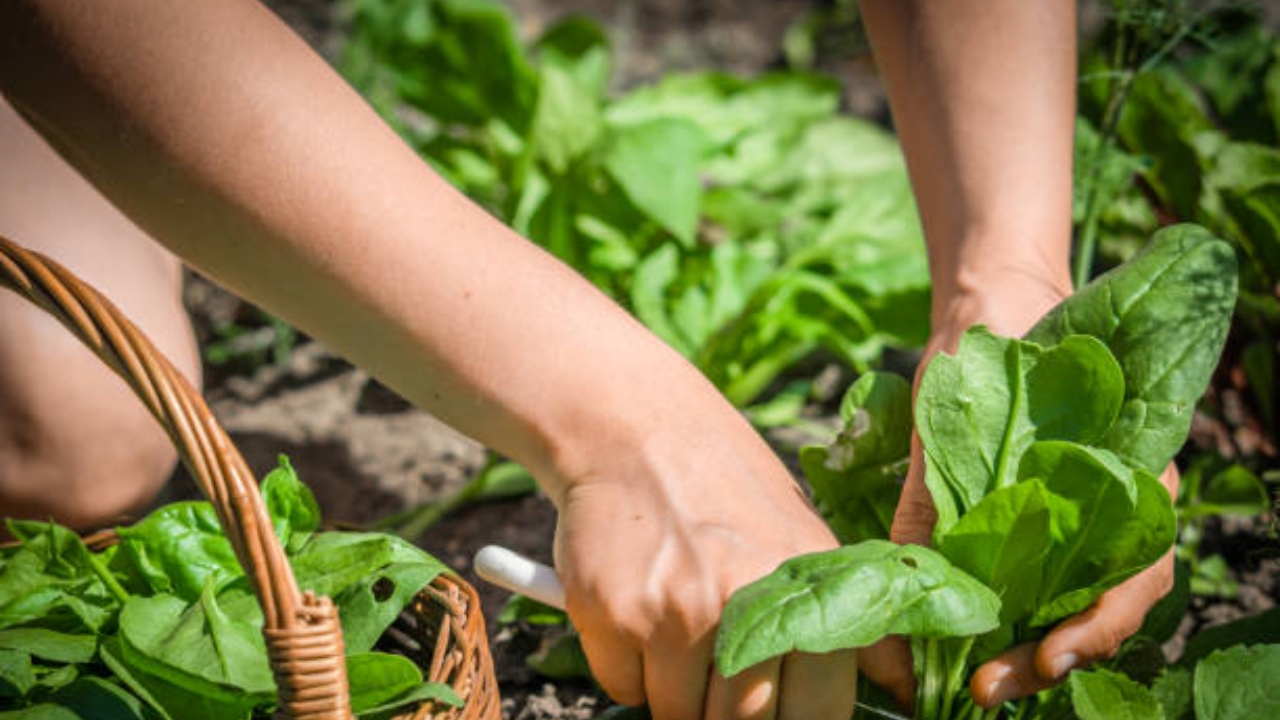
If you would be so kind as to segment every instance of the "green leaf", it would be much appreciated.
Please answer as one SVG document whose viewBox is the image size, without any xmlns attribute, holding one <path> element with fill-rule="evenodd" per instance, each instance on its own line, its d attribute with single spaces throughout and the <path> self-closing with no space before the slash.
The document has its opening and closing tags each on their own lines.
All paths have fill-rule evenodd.
<svg viewBox="0 0 1280 720">
<path fill-rule="evenodd" d="M 51 523 L 7 520 L 7 528 L 22 543 L 0 566 L 0 629 L 39 620 L 44 626 L 64 630 L 97 630 L 112 617 L 119 607 L 117 596 L 105 583 L 117 583 L 103 567 L 99 566 L 79 537 L 67 528 Z"/>
<path fill-rule="evenodd" d="M 1201 172 L 1193 139 L 1196 133 L 1214 129 L 1196 93 L 1180 75 L 1165 67 L 1137 75 L 1123 110 L 1118 128 L 1119 135 L 1131 151 L 1149 157 L 1153 164 L 1146 177 L 1161 199 L 1173 208 L 1176 217 L 1192 217 L 1201 189 Z"/>
<path fill-rule="evenodd" d="M 335 596 L 334 601 L 339 607 L 345 642 L 349 652 L 358 652 L 370 649 L 413 598 L 443 571 L 439 565 L 421 562 L 401 562 L 388 565 Z"/>
<path fill-rule="evenodd" d="M 1102 437 L 1115 419 L 1124 394 L 1124 380 L 1119 366 L 1104 345 L 1092 337 L 1071 336 L 1052 347 L 998 337 L 980 326 L 965 333 L 955 356 L 940 354 L 932 359 L 921 381 L 916 408 L 916 423 L 927 459 L 926 480 L 939 514 L 935 535 L 945 533 L 956 520 L 991 491 L 1014 483 L 1020 455 L 1036 440 L 1056 439 L 1090 443 Z"/>
<path fill-rule="evenodd" d="M 901 489 L 898 479 L 904 472 L 910 449 L 911 415 L 911 387 L 901 376 L 874 372 L 863 375 L 849 389 L 842 400 L 840 414 L 845 424 L 837 439 L 829 446 L 810 446 L 802 449 L 800 455 L 801 467 L 814 492 L 815 499 L 842 542 L 850 543 L 868 539 L 887 539 Z"/>
<path fill-rule="evenodd" d="M 545 677 L 558 680 L 581 679 L 591 680 L 594 678 L 578 633 L 570 627 L 549 632 L 543 636 L 537 649 L 526 658 L 526 664 L 534 671 Z"/>
<path fill-rule="evenodd" d="M 701 195 L 701 184 L 698 174 L 698 166 L 707 141 L 697 126 L 680 119 L 656 119 L 644 123 L 613 129 L 603 159 L 605 168 L 633 203 L 688 247 L 693 246 Z"/>
<path fill-rule="evenodd" d="M 1166 668 L 1151 684 L 1151 693 L 1156 698 L 1168 720 L 1193 720 L 1193 677 L 1191 671 L 1179 668 Z"/>
<path fill-rule="evenodd" d="M 1210 515 L 1236 515 L 1250 517 L 1266 512 L 1271 506 L 1271 498 L 1266 486 L 1253 472 L 1238 464 L 1233 464 L 1214 475 L 1203 485 L 1195 502 L 1184 509 L 1184 517 L 1189 518 Z"/>
<path fill-rule="evenodd" d="M 639 263 L 633 276 L 631 302 L 636 315 L 646 327 L 673 348 L 687 357 L 691 357 L 697 347 L 678 330 L 669 313 L 667 305 L 667 293 L 679 277 L 679 248 L 671 242 L 662 245 Z"/>
<path fill-rule="evenodd" d="M 601 136 L 603 127 L 597 100 L 570 70 L 553 63 L 544 63 L 539 69 L 539 95 L 532 123 L 531 138 L 535 151 L 557 175 L 564 173 L 572 163 L 592 148 Z"/>
<path fill-rule="evenodd" d="M 1273 178 L 1266 182 L 1245 188 L 1229 187 L 1222 189 L 1221 196 L 1224 207 L 1238 229 L 1234 237 L 1254 258 L 1263 268 L 1267 277 L 1273 281 L 1280 276 L 1280 213 L 1277 209 L 1277 204 L 1280 200 L 1280 178 Z"/>
<path fill-rule="evenodd" d="M 597 23 L 583 16 L 569 16 L 559 20 L 542 35 L 535 47 L 541 66 L 555 65 L 569 71 L 580 86 L 594 97 L 602 97 L 607 87 L 610 69 L 610 53 L 608 37 Z"/>
<path fill-rule="evenodd" d="M 1196 720 L 1250 720 L 1280 717 L 1280 645 L 1257 645 L 1252 647 L 1238 646 L 1215 652 L 1198 663 L 1194 674 Z"/>
<path fill-rule="evenodd" d="M 1024 455 L 1018 470 L 1020 480 L 1041 479 L 1049 492 L 1061 500 L 1053 504 L 1051 536 L 1056 539 L 1044 561 L 1045 570 L 1031 624 L 1044 625 L 1083 610 L 1103 592 L 1154 563 L 1170 548 L 1176 538 L 1176 522 L 1168 492 L 1155 476 L 1142 470 L 1131 470 L 1106 451 L 1066 442 L 1042 441 L 1031 446 Z"/>
<path fill-rule="evenodd" d="M 7 697 L 16 697 L 20 698 L 26 695 L 36 683 L 36 679 L 31 660 L 31 655 L 25 651 L 13 649 L 0 648 L 0 698 Z"/>
<path fill-rule="evenodd" d="M 120 616 L 120 636 L 124 653 L 130 664 L 194 693 L 203 694 L 224 702 L 232 702 L 240 695 L 274 695 L 275 684 L 267 659 L 265 644 L 261 634 L 262 620 L 256 599 L 247 589 L 232 587 L 217 595 L 210 584 L 197 601 L 190 603 L 171 595 L 130 598 Z"/>
<path fill-rule="evenodd" d="M 176 502 L 161 507 L 133 526 L 118 528 L 120 540 L 116 561 L 125 565 L 153 593 L 171 593 L 187 601 L 197 599 L 206 583 L 222 584 L 242 574 L 231 544 L 223 533 L 215 511 L 207 501 Z"/>
<path fill-rule="evenodd" d="M 502 625 L 510 624 L 521 621 L 534 625 L 553 626 L 566 624 L 568 620 L 567 614 L 562 610 L 544 604 L 526 596 L 518 594 L 512 594 L 508 599 L 497 618 L 497 624 Z"/>
<path fill-rule="evenodd" d="M 1214 651 L 1238 645 L 1253 643 L 1280 644 L 1280 607 L 1274 607 L 1255 615 L 1249 616 L 1227 623 L 1206 628 L 1189 638 L 1178 665 L 1184 667 L 1190 667 Z"/>
<path fill-rule="evenodd" d="M 1000 600 L 988 588 L 952 566 L 940 554 L 920 546 L 899 546 L 888 541 L 872 540 L 839 549 L 791 558 L 769 575 L 736 591 L 726 606 L 716 641 L 716 666 L 726 678 L 754 664 L 796 650 L 816 653 L 867 646 L 892 633 L 932 638 L 974 635 L 997 627 Z"/>
<path fill-rule="evenodd" d="M 404 656 L 378 652 L 364 652 L 347 655 L 346 662 L 352 709 L 357 714 L 379 706 L 423 682 L 422 672 L 415 663 Z"/>
<path fill-rule="evenodd" d="M 1049 345 L 1075 334 L 1088 334 L 1104 342 L 1114 355 L 1124 375 L 1125 398 L 1118 418 L 1100 444 L 1125 460 L 1158 475 L 1185 441 L 1196 403 L 1204 391 L 1221 352 L 1235 301 L 1237 284 L 1235 258 L 1231 248 L 1197 226 L 1181 225 L 1162 229 L 1141 252 L 1125 264 L 1101 276 L 1049 312 L 1026 336 L 1029 341 Z"/>
<path fill-rule="evenodd" d="M 290 554 L 297 552 L 320 526 L 320 510 L 313 494 L 300 480 L 286 456 L 280 454 L 277 467 L 262 480 L 261 491 L 268 514 L 272 518 L 275 535 Z"/>
<path fill-rule="evenodd" d="M 1154 695 L 1146 688 L 1123 675 L 1102 669 L 1090 671 L 1076 671 L 1071 673 L 1068 680 L 1073 708 L 1081 720 L 1165 720 L 1165 713 Z"/>
<path fill-rule="evenodd" d="M 317 535 L 291 560 L 299 586 L 333 598 L 339 609 L 347 651 L 352 653 L 368 651 L 415 595 L 447 568 L 437 559 L 398 537 L 376 533 L 328 532 Z"/>
<path fill-rule="evenodd" d="M 216 696 L 189 690 L 173 683 L 161 676 L 152 674 L 129 661 L 118 638 L 112 637 L 104 641 L 100 647 L 100 658 L 116 677 L 121 682 L 164 720 L 248 720 L 254 705 L 266 703 L 268 699 L 230 693 L 220 693 Z"/>
<path fill-rule="evenodd" d="M 389 59 L 412 57 L 411 61 L 401 60 L 403 71 L 396 73 L 397 89 L 402 96 L 425 112 L 445 122 L 455 122 L 467 125 L 482 125 L 493 117 L 519 132 L 528 125 L 536 95 L 535 73 L 520 43 L 515 22 L 508 7 L 492 0 L 436 0 L 431 3 L 433 20 L 427 42 L 406 48 L 393 41 L 379 50 Z M 485 48 L 485 63 L 474 62 L 476 48 Z"/>
<path fill-rule="evenodd" d="M 1172 589 L 1149 610 L 1137 635 L 1147 637 L 1159 643 L 1165 643 L 1177 633 L 1183 617 L 1187 614 L 1191 602 L 1190 571 L 1184 561 L 1178 558 L 1175 562 L 1174 582 Z"/>
<path fill-rule="evenodd" d="M 150 720 L 151 716 L 140 701 L 118 686 L 98 677 L 87 676 L 74 681 L 51 695 L 46 701 L 26 709 L 12 712 L 0 712 L 0 719 L 7 720 Z"/>
<path fill-rule="evenodd" d="M 794 73 L 767 74 L 751 80 L 745 80 L 722 73 L 706 72 L 693 74 L 670 74 L 654 85 L 642 87 L 611 104 L 606 113 L 610 124 L 618 127 L 640 124 L 660 118 L 679 118 L 697 125 L 715 146 L 723 146 L 742 139 L 752 131 L 774 128 L 785 132 L 832 114 L 839 104 L 839 84 L 827 77 Z"/>
<path fill-rule="evenodd" d="M 0 631 L 0 649 L 21 650 L 43 660 L 61 663 L 85 663 L 90 661 L 96 652 L 97 640 L 94 635 L 72 634 L 59 632 L 39 627 L 20 627 Z"/>
<path fill-rule="evenodd" d="M 450 686 L 442 683 L 428 681 L 411 688 L 380 705 L 371 707 L 361 712 L 357 713 L 358 717 L 374 720 L 395 720 L 395 712 L 409 706 L 415 706 L 430 701 L 452 707 L 462 707 L 465 703 Z"/>
<path fill-rule="evenodd" d="M 1009 625 L 1028 616 L 1037 597 L 1046 567 L 1044 561 L 1051 548 L 1051 497 L 1041 481 L 1033 479 L 1000 489 L 987 495 L 945 533 L 937 538 L 937 548 L 951 563 L 991 589 L 1001 598 L 1001 625 Z"/>
</svg>

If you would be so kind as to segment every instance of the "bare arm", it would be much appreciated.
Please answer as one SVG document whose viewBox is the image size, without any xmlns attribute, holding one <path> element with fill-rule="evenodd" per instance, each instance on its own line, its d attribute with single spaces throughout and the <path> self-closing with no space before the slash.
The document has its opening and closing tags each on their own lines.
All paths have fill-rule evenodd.
<svg viewBox="0 0 1280 720">
<path fill-rule="evenodd" d="M 933 282 L 932 337 L 926 352 L 952 351 L 968 326 L 982 322 L 1001 334 L 1019 336 L 1071 291 L 1068 263 L 1071 237 L 1072 151 L 1075 106 L 1076 28 L 1074 3 L 1068 0 L 1027 3 L 1019 0 L 862 0 L 862 10 L 884 75 L 925 230 Z M 1035 692 L 1062 679 L 1068 670 L 1114 654 L 1120 642 L 1139 627 L 1147 609 L 1167 591 L 1172 579 L 1171 557 L 1106 594 L 1088 611 L 1063 623 L 1040 643 L 1019 647 L 980 667 L 972 682 L 973 697 L 986 706 Z M 935 517 L 924 479 L 918 443 L 893 529 L 896 541 L 928 544 Z M 868 656 L 865 671 L 906 699 L 911 682 L 903 646 L 888 644 Z M 1162 478 L 1176 497 L 1177 473 L 1170 471 Z"/>
<path fill-rule="evenodd" d="M 575 274 L 483 213 L 428 169 L 301 41 L 257 4 L 243 1 L 181 3 L 123 0 L 110 3 L 48 2 L 7 4 L 2 24 L 10 30 L 1 66 L 4 93 L 101 191 L 184 259 L 323 339 L 448 421 L 536 468 L 546 466 L 550 455 L 574 452 L 559 441 L 576 436 L 568 428 L 594 427 L 591 405 L 571 402 L 574 394 L 603 399 L 629 387 L 615 378 L 646 376 L 681 363 Z M 630 359 L 604 355 L 620 345 L 634 349 Z M 607 367 L 612 373 L 582 374 L 581 367 Z"/>
<path fill-rule="evenodd" d="M 147 231 L 188 261 L 313 334 L 455 426 L 530 467 L 560 510 L 555 553 L 571 614 L 602 687 L 622 703 L 648 703 L 656 720 L 847 717 L 852 711 L 856 657 L 850 653 L 777 659 L 726 680 L 712 670 L 713 633 L 727 596 L 794 554 L 833 547 L 836 541 L 795 487 L 786 470 L 740 415 L 689 365 L 573 272 L 495 221 L 433 174 L 328 68 L 265 10 L 249 0 L 77 2 L 73 0 L 18 0 L 0 6 L 0 90 L 75 166 Z"/>
</svg>

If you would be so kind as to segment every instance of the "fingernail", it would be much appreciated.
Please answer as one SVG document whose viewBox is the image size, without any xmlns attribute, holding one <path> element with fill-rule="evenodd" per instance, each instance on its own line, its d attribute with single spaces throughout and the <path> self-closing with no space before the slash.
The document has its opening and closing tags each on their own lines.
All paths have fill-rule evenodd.
<svg viewBox="0 0 1280 720">
<path fill-rule="evenodd" d="M 1002 674 L 987 685 L 986 700 L 985 705 L 991 707 L 1021 696 L 1021 687 L 1011 669 L 1006 668 Z"/>
<path fill-rule="evenodd" d="M 1073 669 L 1077 666 L 1079 659 L 1075 653 L 1068 652 L 1061 655 L 1054 659 L 1051 666 L 1053 673 L 1053 679 L 1057 680 L 1062 678 Z"/>
</svg>

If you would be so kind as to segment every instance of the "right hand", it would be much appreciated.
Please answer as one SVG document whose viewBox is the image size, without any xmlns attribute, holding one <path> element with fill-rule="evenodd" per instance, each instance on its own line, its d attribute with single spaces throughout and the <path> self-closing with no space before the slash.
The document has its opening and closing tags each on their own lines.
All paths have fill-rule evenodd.
<svg viewBox="0 0 1280 720">
<path fill-rule="evenodd" d="M 837 547 L 836 540 L 774 454 L 737 412 L 717 397 L 708 408 L 691 401 L 628 444 L 603 451 L 567 479 L 557 502 L 560 512 L 555 545 L 556 565 L 566 591 L 567 608 L 598 682 L 614 700 L 627 705 L 647 704 L 655 720 L 813 720 L 851 716 L 856 694 L 856 653 L 849 651 L 820 655 L 796 653 L 757 665 L 727 680 L 713 668 L 714 639 L 722 608 L 734 590 L 766 574 L 794 555 Z"/>
</svg>

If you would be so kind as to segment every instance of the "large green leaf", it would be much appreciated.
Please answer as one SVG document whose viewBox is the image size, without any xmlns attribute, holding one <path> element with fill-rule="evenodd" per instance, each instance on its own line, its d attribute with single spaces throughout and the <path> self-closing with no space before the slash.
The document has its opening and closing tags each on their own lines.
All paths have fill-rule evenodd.
<svg viewBox="0 0 1280 720">
<path fill-rule="evenodd" d="M 1238 646 L 1214 653 L 1199 662 L 1194 674 L 1196 720 L 1251 720 L 1280 717 L 1280 645 L 1256 645 L 1252 646 Z"/>
<path fill-rule="evenodd" d="M 398 537 L 379 533 L 330 532 L 315 536 L 292 561 L 299 587 L 332 597 L 339 608 L 347 651 L 352 653 L 368 651 L 415 595 L 447 568 L 432 556 Z"/>
<path fill-rule="evenodd" d="M 955 355 L 940 354 L 934 357 L 921 380 L 916 408 L 916 423 L 927 458 L 926 480 L 939 515 L 935 534 L 945 534 L 953 523 L 991 491 L 1014 483 L 1021 454 L 1036 440 L 1057 439 L 1088 443 L 1101 439 L 1115 419 L 1124 395 L 1124 381 L 1119 365 L 1099 340 L 1072 335 L 1051 348 L 996 336 L 980 326 L 966 332 Z"/>
<path fill-rule="evenodd" d="M 120 636 L 124 653 L 130 664 L 192 692 L 206 695 L 224 702 L 233 702 L 236 697 L 247 695 L 271 696 L 276 688 L 267 659 L 265 644 L 261 634 L 262 620 L 256 599 L 247 589 L 235 587 L 216 594 L 211 584 L 196 601 L 190 603 L 171 595 L 130 598 L 120 616 Z"/>
<path fill-rule="evenodd" d="M 1127 263 L 1099 277 L 1048 313 L 1027 335 L 1028 340 L 1046 345 L 1057 343 L 1070 335 L 1085 334 L 1100 339 L 1111 350 L 1125 376 L 1125 398 L 1118 418 L 1100 444 L 1129 462 L 1159 474 L 1185 441 L 1197 401 L 1203 393 L 1222 350 L 1235 301 L 1237 285 L 1235 256 L 1230 247 L 1197 226 L 1181 225 L 1160 230 L 1143 250 Z"/>
<path fill-rule="evenodd" d="M 119 528 L 120 546 L 115 562 L 122 564 L 153 593 L 171 593 L 189 601 L 198 598 L 206 583 L 222 584 L 242 573 L 230 543 L 223 533 L 215 511 L 207 501 L 189 501 L 167 504 L 132 526 Z"/>
<path fill-rule="evenodd" d="M 661 118 L 638 124 L 613 128 L 604 156 L 604 166 L 632 202 L 688 247 L 693 244 L 699 210 L 701 190 L 698 168 L 707 141 L 697 126 L 681 119 Z"/>
<path fill-rule="evenodd" d="M 752 665 L 794 650 L 817 653 L 868 646 L 892 633 L 927 638 L 966 636 L 989 631 L 998 625 L 999 599 L 988 588 L 949 564 L 940 554 L 919 546 L 900 546 L 888 541 L 870 540 L 859 544 L 789 559 L 771 574 L 736 591 L 725 608 L 716 642 L 716 666 L 722 675 L 729 677 Z"/>
<path fill-rule="evenodd" d="M 220 693 L 216 696 L 188 689 L 172 682 L 161 675 L 154 674 L 131 662 L 118 639 L 113 637 L 102 643 L 100 650 L 100 659 L 110 669 L 114 676 L 164 720 L 248 720 L 254 706 L 266 702 L 266 698 L 230 693 Z"/>
<path fill-rule="evenodd" d="M 1176 535 L 1176 523 L 1169 494 L 1152 473 L 1128 468 L 1109 452 L 1068 442 L 1041 441 L 1028 448 L 1018 468 L 1019 480 L 1040 479 L 1053 498 L 1051 536 L 1054 540 L 1043 562 L 1045 566 L 1031 625 L 1045 625 L 1085 609 L 1106 590 L 1154 563 L 1171 547 Z"/>
</svg>

